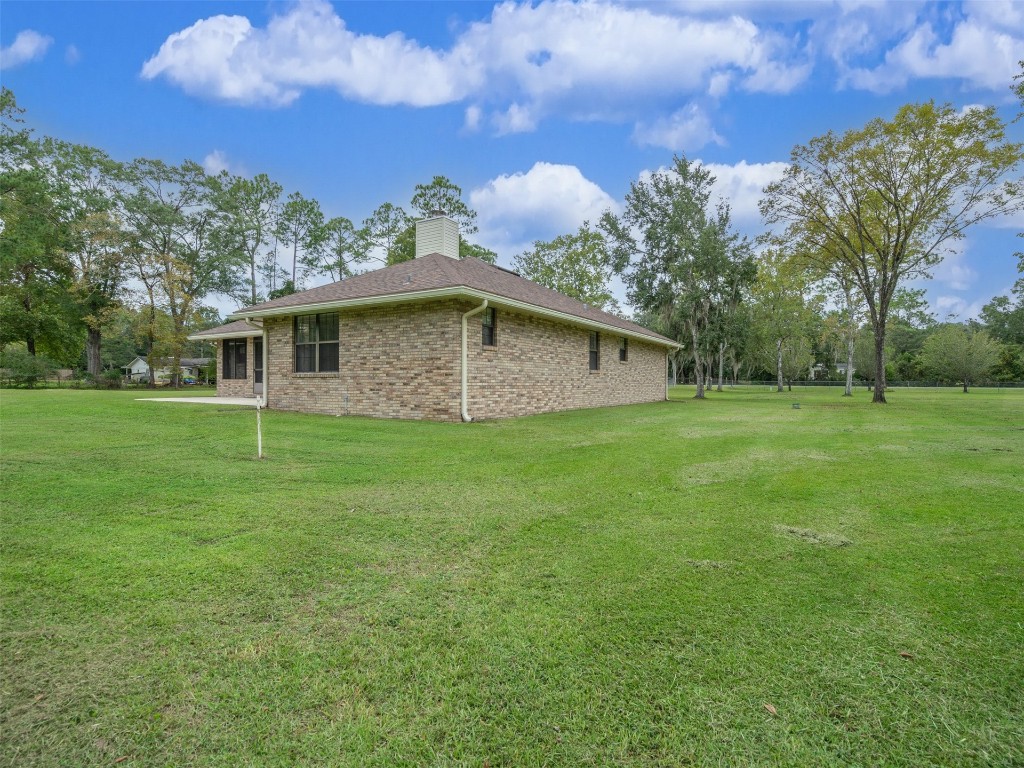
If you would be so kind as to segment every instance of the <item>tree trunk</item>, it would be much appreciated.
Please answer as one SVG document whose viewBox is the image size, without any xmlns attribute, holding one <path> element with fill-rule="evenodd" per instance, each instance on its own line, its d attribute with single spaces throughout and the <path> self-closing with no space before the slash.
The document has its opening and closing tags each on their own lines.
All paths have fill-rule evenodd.
<svg viewBox="0 0 1024 768">
<path fill-rule="evenodd" d="M 152 360 L 155 343 L 155 332 L 154 328 L 156 311 L 155 306 L 155 300 L 150 290 L 150 319 L 147 330 L 148 351 L 146 358 L 148 373 L 147 389 L 156 389 L 153 361 Z"/>
<path fill-rule="evenodd" d="M 966 378 L 965 379 L 963 385 L 963 393 L 968 393 L 968 382 Z"/>
<path fill-rule="evenodd" d="M 33 333 L 28 333 L 25 339 L 27 351 L 31 356 L 36 357 L 36 348 L 35 337 Z M 32 304 L 30 295 L 25 295 L 22 301 L 26 314 L 31 314 L 32 310 Z"/>
<path fill-rule="evenodd" d="M 885 360 L 884 352 L 885 334 L 884 323 L 879 323 L 875 330 L 875 374 L 873 400 L 872 401 L 876 403 L 886 403 L 885 391 L 886 387 Z"/>
<path fill-rule="evenodd" d="M 253 255 L 250 264 L 251 290 L 251 300 L 253 306 L 257 304 L 256 261 L 255 255 Z"/>
<path fill-rule="evenodd" d="M 718 393 L 723 391 L 724 365 L 724 353 L 726 345 L 724 343 L 720 343 L 719 348 L 719 365 L 717 389 Z"/>
<path fill-rule="evenodd" d="M 693 344 L 693 354 L 695 366 L 696 399 L 704 399 L 705 395 L 704 388 L 704 371 L 699 349 L 698 339 L 698 335 L 695 327 L 692 327 L 691 332 Z"/>
<path fill-rule="evenodd" d="M 293 257 L 292 280 L 292 284 L 293 288 L 297 285 L 296 280 L 297 251 L 297 236 L 296 241 L 293 245 Z"/>
<path fill-rule="evenodd" d="M 783 378 L 782 347 L 783 341 L 781 338 L 776 341 L 777 353 L 777 392 L 784 392 Z"/>
<path fill-rule="evenodd" d="M 97 328 L 89 328 L 87 332 L 86 350 L 87 360 L 87 371 L 91 376 L 96 377 L 100 375 L 102 367 L 101 356 L 101 331 Z"/>
<path fill-rule="evenodd" d="M 852 396 L 853 365 L 855 345 L 855 341 L 852 335 L 848 338 L 847 345 L 846 382 L 845 387 L 844 396 Z"/>
</svg>

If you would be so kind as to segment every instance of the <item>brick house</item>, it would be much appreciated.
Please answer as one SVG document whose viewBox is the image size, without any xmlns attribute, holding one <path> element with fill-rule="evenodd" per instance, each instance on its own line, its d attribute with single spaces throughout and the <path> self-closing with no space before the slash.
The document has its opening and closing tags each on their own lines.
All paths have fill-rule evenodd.
<svg viewBox="0 0 1024 768">
<path fill-rule="evenodd" d="M 192 340 L 216 340 L 219 365 L 217 384 L 218 396 L 263 396 L 267 407 L 322 414 L 453 421 L 509 417 L 579 408 L 657 401 L 666 399 L 666 357 L 676 343 L 637 324 L 582 303 L 475 258 L 458 259 L 458 227 L 447 217 L 439 216 L 417 222 L 416 259 L 239 310 L 229 324 L 194 334 Z"/>
</svg>

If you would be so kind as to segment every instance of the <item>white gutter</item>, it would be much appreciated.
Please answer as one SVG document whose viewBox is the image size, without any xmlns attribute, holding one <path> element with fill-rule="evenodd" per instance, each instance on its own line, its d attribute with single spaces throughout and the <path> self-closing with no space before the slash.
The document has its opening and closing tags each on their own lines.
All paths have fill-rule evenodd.
<svg viewBox="0 0 1024 768">
<path fill-rule="evenodd" d="M 462 315 L 461 358 L 461 415 L 464 422 L 472 422 L 472 417 L 468 414 L 467 403 L 468 377 L 467 322 L 469 317 L 477 314 L 485 310 L 488 306 L 488 301 L 486 298 L 481 305 L 467 312 Z"/>
<path fill-rule="evenodd" d="M 249 330 L 247 331 L 241 331 L 216 334 L 197 334 L 189 335 L 186 339 L 195 341 L 214 340 L 245 338 L 255 338 L 260 336 L 264 333 L 260 330 Z"/>
</svg>

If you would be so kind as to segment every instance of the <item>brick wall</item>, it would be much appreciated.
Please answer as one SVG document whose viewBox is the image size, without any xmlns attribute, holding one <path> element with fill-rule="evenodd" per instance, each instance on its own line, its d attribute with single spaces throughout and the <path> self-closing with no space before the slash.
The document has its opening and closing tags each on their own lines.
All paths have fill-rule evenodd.
<svg viewBox="0 0 1024 768">
<path fill-rule="evenodd" d="M 328 374 L 300 374 L 294 372 L 293 318 L 266 318 L 265 323 L 269 339 L 269 358 L 268 401 L 271 408 L 335 415 L 358 415 L 386 418 L 424 419 L 445 421 L 460 420 L 458 359 L 460 355 L 459 318 L 455 301 L 440 301 L 341 311 L 339 315 L 339 372 Z"/>
<path fill-rule="evenodd" d="M 253 346 L 253 339 L 249 337 L 246 341 L 246 379 L 224 379 L 224 373 L 223 340 L 217 340 L 216 344 L 217 364 L 217 395 L 225 397 L 253 397 L 253 367 L 254 363 Z"/>
<path fill-rule="evenodd" d="M 481 316 L 470 317 L 468 337 L 469 363 L 468 412 L 475 419 L 498 418 L 573 409 L 665 400 L 666 352 L 664 347 L 629 338 L 627 362 L 619 361 L 619 336 L 608 332 L 600 332 L 600 370 L 589 371 L 589 330 L 498 308 L 496 342 L 494 347 L 481 346 Z"/>
<path fill-rule="evenodd" d="M 464 301 L 436 301 L 340 311 L 339 373 L 294 373 L 293 318 L 267 318 L 264 323 L 269 337 L 267 388 L 270 408 L 312 413 L 448 421 L 461 421 L 460 384 L 461 314 L 479 305 Z M 601 332 L 601 369 L 595 373 L 589 370 L 589 330 L 498 308 L 497 346 L 481 346 L 481 314 L 469 319 L 469 413 L 476 419 L 500 418 L 562 410 L 664 400 L 665 394 L 665 348 L 630 339 L 628 363 L 619 362 L 619 336 Z M 218 395 L 252 394 L 252 344 L 249 340 L 246 382 L 218 380 Z"/>
</svg>

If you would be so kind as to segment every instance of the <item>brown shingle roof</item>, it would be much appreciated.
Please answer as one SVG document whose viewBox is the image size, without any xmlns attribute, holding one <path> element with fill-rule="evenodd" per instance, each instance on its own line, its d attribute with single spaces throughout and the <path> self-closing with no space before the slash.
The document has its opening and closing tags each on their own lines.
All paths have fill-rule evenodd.
<svg viewBox="0 0 1024 768">
<path fill-rule="evenodd" d="M 190 339 L 200 339 L 204 337 L 212 337 L 216 338 L 229 337 L 233 334 L 240 336 L 244 336 L 251 335 L 256 332 L 262 332 L 262 327 L 244 320 L 238 320 L 223 325 L 196 332 L 189 336 Z"/>
<path fill-rule="evenodd" d="M 535 283 L 509 271 L 474 258 L 456 260 L 439 254 L 431 254 L 413 260 L 293 294 L 237 311 L 233 316 L 258 317 L 265 313 L 284 314 L 283 310 L 311 305 L 321 305 L 377 298 L 392 297 L 429 291 L 464 288 L 570 316 L 589 323 L 607 326 L 673 345 L 673 341 L 633 322 L 603 311 Z"/>
</svg>

